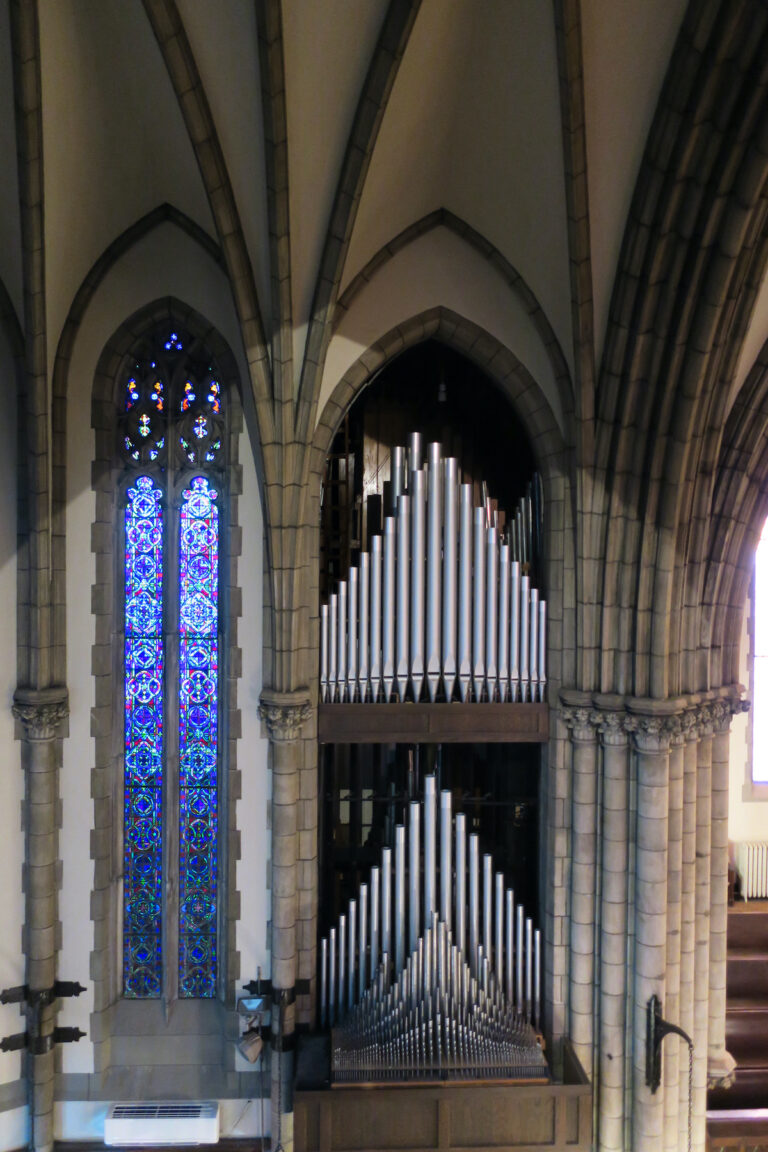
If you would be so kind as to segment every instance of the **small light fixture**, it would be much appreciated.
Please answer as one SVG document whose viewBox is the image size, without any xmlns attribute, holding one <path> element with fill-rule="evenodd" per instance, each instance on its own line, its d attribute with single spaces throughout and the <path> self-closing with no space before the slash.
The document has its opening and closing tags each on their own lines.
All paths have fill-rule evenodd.
<svg viewBox="0 0 768 1152">
<path fill-rule="evenodd" d="M 238 998 L 237 1007 L 238 1015 L 244 1018 L 246 1027 L 237 1044 L 238 1051 L 250 1063 L 255 1063 L 260 1058 L 263 1048 L 263 1039 L 261 1033 L 264 1013 L 268 1007 L 266 997 L 260 996 L 247 996 Z"/>
</svg>

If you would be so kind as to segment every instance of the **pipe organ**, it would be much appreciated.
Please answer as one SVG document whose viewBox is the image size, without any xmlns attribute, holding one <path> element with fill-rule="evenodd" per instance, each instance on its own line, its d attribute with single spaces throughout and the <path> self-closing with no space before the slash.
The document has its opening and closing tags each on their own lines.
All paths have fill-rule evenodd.
<svg viewBox="0 0 768 1152">
<path fill-rule="evenodd" d="M 331 1074 L 336 1084 L 399 1080 L 548 1080 L 548 1069 L 536 1034 L 541 1022 L 541 935 L 500 872 L 494 872 L 491 854 L 481 854 L 478 835 L 468 832 L 464 813 L 452 814 L 452 793 L 444 789 L 437 798 L 435 776 L 424 780 L 424 798 L 409 804 L 406 822 L 395 827 L 394 850 L 387 848 L 320 946 L 320 1025 L 332 1028 Z"/>
<path fill-rule="evenodd" d="M 392 450 L 389 506 L 381 534 L 377 534 L 321 609 L 321 701 L 326 702 L 356 702 L 442 700 L 520 702 L 544 701 L 546 693 L 546 602 L 532 582 L 531 572 L 537 519 L 531 494 L 524 496 L 513 516 L 502 525 L 488 498 L 473 508 L 473 485 L 459 482 L 457 459 L 443 456 L 440 443 L 430 443 L 425 464 L 420 433 L 413 433 L 407 454 L 400 446 Z"/>
</svg>

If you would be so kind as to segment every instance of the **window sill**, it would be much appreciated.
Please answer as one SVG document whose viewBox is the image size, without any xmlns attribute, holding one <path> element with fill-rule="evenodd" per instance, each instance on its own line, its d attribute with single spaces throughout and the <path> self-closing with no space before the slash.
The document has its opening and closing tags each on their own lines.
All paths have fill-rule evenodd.
<svg viewBox="0 0 768 1152">
<path fill-rule="evenodd" d="M 745 802 L 757 802 L 768 801 L 768 782 L 756 782 L 751 779 L 747 779 L 744 784 L 741 799 Z"/>
</svg>

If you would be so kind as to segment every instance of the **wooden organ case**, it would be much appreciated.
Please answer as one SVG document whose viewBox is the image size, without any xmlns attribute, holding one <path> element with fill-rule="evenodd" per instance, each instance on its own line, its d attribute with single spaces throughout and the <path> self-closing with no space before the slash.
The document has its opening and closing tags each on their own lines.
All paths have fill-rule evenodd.
<svg viewBox="0 0 768 1152">
<path fill-rule="evenodd" d="M 483 379 L 457 390 L 452 412 L 446 410 L 446 369 L 477 372 L 440 350 L 436 404 L 416 412 L 408 370 L 424 376 L 424 349 L 396 362 L 345 418 L 329 456 L 323 498 L 319 735 L 320 745 L 320 922 L 317 1035 L 300 1050 L 295 1098 L 295 1139 L 298 1152 L 438 1148 L 588 1148 L 591 1138 L 591 1086 L 565 1042 L 562 1079 L 554 1081 L 544 1048 L 541 933 L 538 924 L 538 805 L 541 747 L 548 740 L 546 596 L 542 584 L 542 492 L 526 447 L 511 415 L 492 392 L 485 447 L 462 403 L 471 395 L 474 409 L 490 387 Z M 506 463 L 505 486 L 483 477 L 500 459 Z M 417 421 L 424 433 L 405 429 L 408 420 Z M 512 461 L 504 446 L 517 445 Z"/>
</svg>

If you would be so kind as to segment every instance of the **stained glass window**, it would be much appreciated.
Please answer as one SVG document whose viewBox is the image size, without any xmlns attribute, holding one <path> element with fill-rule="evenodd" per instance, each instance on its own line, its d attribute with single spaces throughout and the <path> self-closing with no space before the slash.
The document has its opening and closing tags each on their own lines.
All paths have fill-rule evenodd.
<svg viewBox="0 0 768 1152">
<path fill-rule="evenodd" d="M 125 514 L 125 789 L 124 946 L 125 995 L 133 997 L 158 997 L 162 987 L 161 928 L 162 860 L 163 710 L 163 650 L 162 627 L 163 559 L 162 493 L 149 476 L 139 476 L 129 491 Z"/>
<path fill-rule="evenodd" d="M 218 710 L 218 551 L 219 543 L 217 495 L 205 478 L 197 477 L 183 494 L 180 521 L 179 575 L 179 721 L 180 785 L 180 847 L 179 988 L 183 998 L 214 995 L 216 967 L 217 807 Z"/>
<path fill-rule="evenodd" d="M 174 968 L 180 998 L 214 997 L 217 983 L 219 694 L 219 570 L 224 417 L 222 389 L 213 369 L 205 360 L 192 363 L 185 335 L 173 331 L 157 338 L 144 361 L 132 364 L 121 385 L 119 442 L 128 474 L 124 520 L 124 709 L 125 715 L 123 985 L 126 997 L 149 998 L 163 996 Z M 178 745 L 178 773 L 170 773 L 166 762 L 168 745 Z M 163 940 L 175 938 L 174 925 L 178 925 L 178 954 L 164 956 Z M 164 849 L 167 836 L 174 836 L 172 853 Z M 182 489 L 178 508 L 171 496 Z M 169 741 L 164 725 L 179 737 Z M 172 572 L 178 586 L 167 586 Z M 171 820 L 167 804 L 177 808 Z M 180 355 L 188 358 L 179 372 Z"/>
</svg>

